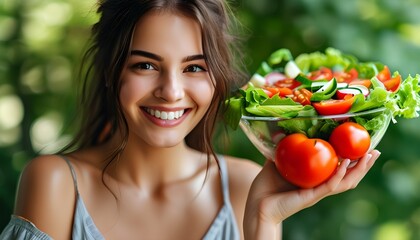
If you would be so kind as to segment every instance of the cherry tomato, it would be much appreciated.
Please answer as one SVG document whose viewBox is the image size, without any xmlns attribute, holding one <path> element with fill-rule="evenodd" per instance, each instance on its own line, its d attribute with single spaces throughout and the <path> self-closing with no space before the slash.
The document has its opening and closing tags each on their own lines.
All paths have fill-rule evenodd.
<svg viewBox="0 0 420 240">
<path fill-rule="evenodd" d="M 313 102 L 312 105 L 315 109 L 320 115 L 331 115 L 342 114 L 347 113 L 350 109 L 354 101 L 354 96 L 348 95 L 343 98 L 338 100 L 334 99 L 325 100 L 318 102 Z"/>
<path fill-rule="evenodd" d="M 370 88 L 371 84 L 371 83 L 370 79 L 356 79 L 354 80 L 349 82 L 349 85 L 362 85 L 368 88 Z"/>
<path fill-rule="evenodd" d="M 353 122 L 344 122 L 335 128 L 332 132 L 328 140 L 335 150 L 338 156 L 342 158 L 348 158 L 352 160 L 356 160 L 360 158 L 367 153 L 370 147 L 370 136 L 368 132 L 364 127 L 357 123 Z"/>
<path fill-rule="evenodd" d="M 398 75 L 388 80 L 384 81 L 383 82 L 383 83 L 385 87 L 388 91 L 394 92 L 398 90 L 401 83 L 401 75 Z"/>
<path fill-rule="evenodd" d="M 387 66 L 383 66 L 385 67 L 378 73 L 376 77 L 378 78 L 378 80 L 382 81 L 382 82 L 390 79 L 391 77 L 391 73 L 388 67 Z"/>
<path fill-rule="evenodd" d="M 335 77 L 338 83 L 339 82 L 343 82 L 348 83 L 358 78 L 358 73 L 356 69 L 353 68 L 346 72 L 342 71 L 339 71 L 333 72 L 333 77 Z"/>
<path fill-rule="evenodd" d="M 326 67 L 320 67 L 320 69 L 315 71 L 310 72 L 307 77 L 312 80 L 331 80 L 333 77 L 333 73 L 331 69 Z"/>
<path fill-rule="evenodd" d="M 292 91 L 290 88 L 282 87 L 264 87 L 265 90 L 267 90 L 272 93 L 270 97 L 277 94 L 281 97 L 284 97 L 288 95 L 292 95 L 293 92 Z"/>
<path fill-rule="evenodd" d="M 310 105 L 311 103 L 310 99 L 311 99 L 312 94 L 313 93 L 308 90 L 303 88 L 298 90 L 293 91 L 293 93 L 292 100 L 301 104 L 305 106 L 306 105 Z"/>
<path fill-rule="evenodd" d="M 289 78 L 285 78 L 287 79 L 280 80 L 274 83 L 274 86 L 281 88 L 288 88 L 292 90 L 301 85 L 301 83 L 294 79 Z"/>
<path fill-rule="evenodd" d="M 288 181 L 293 184 L 302 188 L 312 188 L 326 181 L 335 171 L 338 164 L 338 158 L 333 148 L 327 141 L 316 138 L 308 138 L 303 134 L 299 133 L 295 133 L 286 136 L 279 142 L 276 148 L 275 164 L 280 174 Z"/>
<path fill-rule="evenodd" d="M 391 73 L 388 67 L 387 66 L 383 66 L 385 67 L 378 73 L 376 77 L 382 82 L 387 90 L 390 91 L 394 92 L 398 90 L 401 83 L 401 76 L 399 75 L 397 75 L 394 77 L 391 76 Z"/>
</svg>

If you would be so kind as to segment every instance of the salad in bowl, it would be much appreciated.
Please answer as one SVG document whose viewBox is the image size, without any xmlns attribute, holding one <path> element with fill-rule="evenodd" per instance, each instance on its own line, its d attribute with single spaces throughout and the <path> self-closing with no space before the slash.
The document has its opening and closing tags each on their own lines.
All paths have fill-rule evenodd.
<svg viewBox="0 0 420 240">
<path fill-rule="evenodd" d="M 396 123 L 396 117 L 416 118 L 420 109 L 420 75 L 404 77 L 397 71 L 391 72 L 387 65 L 377 62 L 361 62 L 355 57 L 329 47 L 325 52 L 317 52 L 301 54 L 294 58 L 288 49 L 280 49 L 274 52 L 262 63 L 246 85 L 237 91 L 226 103 L 227 111 L 225 117 L 228 124 L 234 129 L 240 127 L 255 146 L 266 158 L 274 161 L 279 171 L 285 179 L 300 187 L 313 187 L 322 183 L 331 176 L 342 159 L 347 158 L 355 162 L 366 153 L 376 147 L 384 135 L 390 122 Z"/>
</svg>

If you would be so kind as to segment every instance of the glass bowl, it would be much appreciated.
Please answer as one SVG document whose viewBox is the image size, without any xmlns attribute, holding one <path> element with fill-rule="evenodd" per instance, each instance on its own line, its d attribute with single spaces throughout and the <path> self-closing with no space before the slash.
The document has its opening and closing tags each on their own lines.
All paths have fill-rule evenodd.
<svg viewBox="0 0 420 240">
<path fill-rule="evenodd" d="M 301 131 L 294 127 L 290 128 L 290 126 L 305 126 L 306 130 L 311 128 L 309 137 L 315 137 L 327 140 L 332 129 L 344 121 L 371 121 L 379 120 L 380 124 L 369 124 L 375 126 L 371 129 L 367 128 L 371 138 L 371 144 L 369 150 L 373 150 L 379 143 L 383 137 L 389 125 L 392 115 L 384 108 L 378 108 L 376 109 L 368 110 L 363 112 L 324 116 L 298 117 L 287 119 L 283 118 L 271 117 L 243 116 L 242 117 L 239 124 L 241 128 L 252 143 L 260 152 L 265 158 L 274 160 L 277 143 L 284 137 L 289 134 Z"/>
</svg>

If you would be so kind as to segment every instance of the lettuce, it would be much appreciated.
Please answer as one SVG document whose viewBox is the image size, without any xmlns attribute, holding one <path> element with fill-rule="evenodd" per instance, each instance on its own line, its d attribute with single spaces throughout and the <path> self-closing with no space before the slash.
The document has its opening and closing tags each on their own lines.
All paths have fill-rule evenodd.
<svg viewBox="0 0 420 240">
<path fill-rule="evenodd" d="M 419 85 L 420 75 L 416 75 L 415 77 L 409 76 L 404 80 L 402 82 L 398 91 L 394 92 L 387 91 L 382 83 L 374 76 L 371 80 L 373 85 L 373 89 L 365 100 L 362 96 L 357 97 L 350 111 L 351 112 L 359 112 L 375 108 L 385 107 L 391 113 L 393 122 L 396 123 L 396 117 L 409 118 L 415 118 L 419 116 L 418 111 L 420 111 L 420 87 Z M 394 75 L 399 73 L 395 72 Z"/>
<path fill-rule="evenodd" d="M 249 82 L 247 90 L 240 89 L 240 95 L 232 97 L 226 101 L 227 108 L 224 117 L 227 124 L 234 129 L 237 129 L 242 115 L 252 115 L 266 117 L 292 118 L 298 116 L 301 111 L 307 111 L 314 108 L 310 106 L 305 107 L 289 98 L 282 98 L 277 95 L 270 98 L 267 95 L 261 88 L 256 88 Z"/>
<path fill-rule="evenodd" d="M 332 48 L 328 48 L 325 50 L 325 54 L 320 52 L 316 52 L 305 54 L 301 54 L 297 57 L 295 61 L 298 66 L 302 71 L 306 73 L 311 71 L 316 70 L 323 66 L 326 67 L 332 67 L 330 68 L 339 67 L 345 69 L 349 69 L 357 65 L 358 61 L 354 56 L 342 54 L 339 50 Z"/>
<path fill-rule="evenodd" d="M 351 55 L 347 55 L 334 48 L 327 48 L 325 53 L 317 52 L 300 54 L 295 60 L 288 49 L 280 49 L 272 53 L 267 60 L 262 62 L 257 72 L 262 76 L 274 71 L 282 72 L 287 62 L 294 61 L 302 73 L 307 73 L 324 66 L 338 70 L 348 70 L 354 68 L 358 73 L 358 79 L 370 79 L 372 84 L 369 94 L 366 98 L 361 94 L 355 95 L 355 100 L 350 110 L 351 113 L 356 113 L 374 109 L 383 108 L 391 114 L 392 120 L 395 124 L 397 117 L 410 118 L 414 118 L 419 117 L 420 105 L 420 75 L 416 75 L 415 77 L 409 76 L 401 82 L 399 89 L 395 92 L 387 91 L 383 83 L 376 77 L 381 70 L 384 69 L 384 64 L 377 62 L 359 62 L 358 59 Z M 316 116 L 317 114 L 312 106 L 303 106 L 289 98 L 282 98 L 277 95 L 269 98 L 262 88 L 254 87 L 250 81 L 246 90 L 240 88 L 237 95 L 232 97 L 225 102 L 227 106 L 227 110 L 224 117 L 228 125 L 236 130 L 242 116 L 276 117 L 291 120 L 285 121 L 280 121 L 284 128 L 294 132 L 304 132 L 311 137 L 318 132 L 328 132 L 334 125 L 326 121 L 315 120 L 302 121 L 293 119 L 302 116 Z M 377 130 L 382 125 L 390 120 L 379 116 L 374 116 L 367 119 L 359 117 L 355 117 L 356 121 L 365 126 L 368 130 L 373 131 Z M 311 88 L 313 81 L 306 79 L 305 75 L 298 75 L 295 79 L 301 83 L 300 88 Z M 398 72 L 394 72 L 393 77 L 400 74 Z"/>
</svg>

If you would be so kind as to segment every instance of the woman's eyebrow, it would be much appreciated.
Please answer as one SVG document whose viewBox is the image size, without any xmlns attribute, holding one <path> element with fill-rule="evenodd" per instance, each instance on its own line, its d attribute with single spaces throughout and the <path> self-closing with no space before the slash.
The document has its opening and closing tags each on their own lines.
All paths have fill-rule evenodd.
<svg viewBox="0 0 420 240">
<path fill-rule="evenodd" d="M 159 61 L 163 61 L 163 57 L 153 53 L 141 50 L 132 50 L 130 55 L 134 55 L 141 56 L 153 59 Z M 187 62 L 196 60 L 200 60 L 204 59 L 205 61 L 205 56 L 202 54 L 198 54 L 194 55 L 188 56 L 182 59 L 182 62 Z"/>
<path fill-rule="evenodd" d="M 183 58 L 182 62 L 187 62 L 196 60 L 200 60 L 204 59 L 204 60 L 206 59 L 204 55 L 202 54 L 197 54 L 195 55 L 188 56 L 184 58 Z"/>
<path fill-rule="evenodd" d="M 163 61 L 163 58 L 161 56 L 157 55 L 156 54 L 141 50 L 132 50 L 131 53 L 131 55 L 134 55 L 141 56 L 153 59 L 157 61 Z"/>
</svg>

